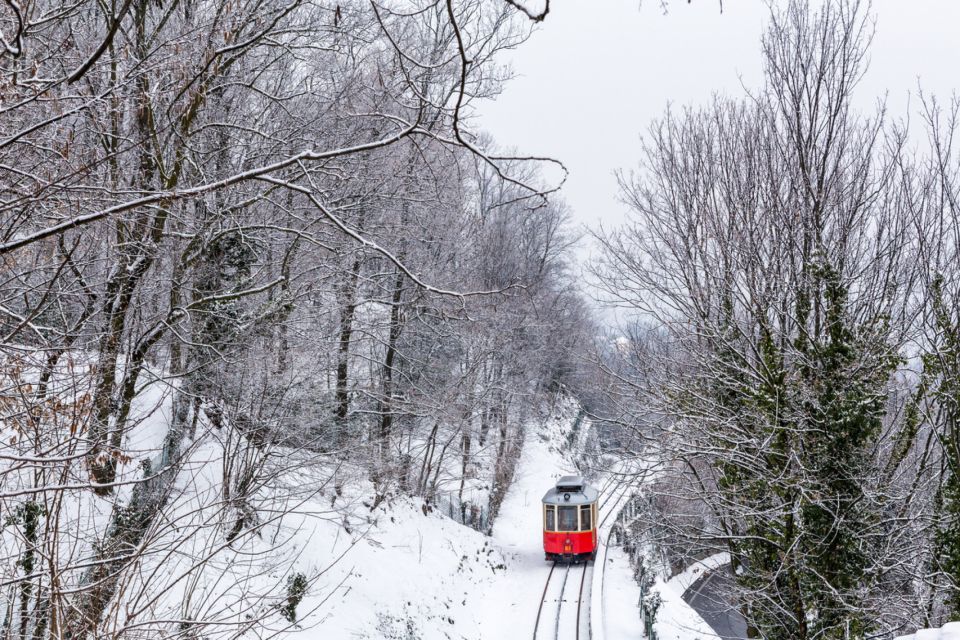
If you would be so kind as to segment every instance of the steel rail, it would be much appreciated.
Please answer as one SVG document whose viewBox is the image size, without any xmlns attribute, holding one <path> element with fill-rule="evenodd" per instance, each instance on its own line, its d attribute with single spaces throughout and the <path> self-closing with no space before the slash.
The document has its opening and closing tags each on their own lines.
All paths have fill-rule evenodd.
<svg viewBox="0 0 960 640">
<path fill-rule="evenodd" d="M 580 584 L 577 603 L 576 626 L 576 634 L 575 636 L 576 640 L 580 640 L 580 630 L 581 626 L 580 622 L 583 599 L 583 589 L 588 566 L 588 563 L 585 562 Z"/>
<path fill-rule="evenodd" d="M 561 628 L 560 623 L 560 617 L 563 607 L 564 595 L 570 572 L 570 566 L 569 562 L 566 566 L 567 569 L 564 575 L 564 580 L 562 584 L 559 599 L 557 604 L 555 620 L 554 639 L 556 640 L 560 640 L 560 632 Z"/>
<path fill-rule="evenodd" d="M 547 577 L 541 598 L 540 604 L 538 608 L 537 615 L 533 632 L 533 639 L 536 640 L 542 612 L 551 578 L 558 562 L 554 561 L 551 567 Z"/>
</svg>

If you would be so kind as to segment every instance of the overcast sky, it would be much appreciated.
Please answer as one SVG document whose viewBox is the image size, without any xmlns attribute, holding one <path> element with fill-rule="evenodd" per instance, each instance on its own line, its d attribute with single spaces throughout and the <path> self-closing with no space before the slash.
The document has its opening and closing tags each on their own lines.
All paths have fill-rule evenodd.
<svg viewBox="0 0 960 640">
<path fill-rule="evenodd" d="M 724 0 L 721 14 L 717 0 L 671 0 L 669 13 L 664 15 L 657 0 L 553 0 L 548 18 L 531 39 L 508 56 L 516 76 L 497 100 L 479 104 L 479 126 L 491 132 L 499 143 L 533 155 L 549 155 L 562 160 L 572 172 L 563 193 L 578 223 L 614 225 L 624 218 L 624 207 L 618 202 L 614 170 L 633 167 L 639 158 L 639 136 L 670 102 L 677 106 L 706 103 L 714 92 L 742 96 L 742 86 L 758 86 L 761 74 L 759 41 L 769 12 L 762 0 Z M 946 100 L 960 83 L 960 0 L 874 0 L 876 35 L 870 54 L 870 70 L 859 90 L 857 103 L 870 110 L 878 97 L 887 94 L 891 114 L 906 116 L 909 92 L 915 95 L 919 80 L 925 90 Z"/>
</svg>

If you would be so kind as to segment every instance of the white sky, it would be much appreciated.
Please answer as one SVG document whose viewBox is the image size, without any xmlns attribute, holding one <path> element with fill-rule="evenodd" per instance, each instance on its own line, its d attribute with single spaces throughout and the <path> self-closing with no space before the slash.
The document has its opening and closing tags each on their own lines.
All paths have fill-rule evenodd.
<svg viewBox="0 0 960 640">
<path fill-rule="evenodd" d="M 706 103 L 714 93 L 742 95 L 741 83 L 756 87 L 762 74 L 759 41 L 769 11 L 761 0 L 724 0 L 722 15 L 717 0 L 671 0 L 669 14 L 663 15 L 659 0 L 552 0 L 549 16 L 531 39 L 509 55 L 509 60 L 517 77 L 509 82 L 499 99 L 479 104 L 479 126 L 491 132 L 499 143 L 524 153 L 557 157 L 572 171 L 563 193 L 579 224 L 614 226 L 624 218 L 624 206 L 618 202 L 614 170 L 634 167 L 639 157 L 639 136 L 670 102 L 678 106 Z M 960 83 L 960 41 L 960 0 L 874 0 L 877 33 L 870 53 L 871 67 L 857 95 L 858 103 L 870 111 L 877 97 L 887 94 L 891 115 L 907 116 L 908 92 L 915 93 L 919 84 L 945 101 Z"/>
</svg>

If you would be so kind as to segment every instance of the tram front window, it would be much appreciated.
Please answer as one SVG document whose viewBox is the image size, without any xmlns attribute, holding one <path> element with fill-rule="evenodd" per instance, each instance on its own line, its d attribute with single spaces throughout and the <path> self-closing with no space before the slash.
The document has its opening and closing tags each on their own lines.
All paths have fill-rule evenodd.
<svg viewBox="0 0 960 640">
<path fill-rule="evenodd" d="M 582 506 L 580 516 L 581 514 L 581 522 L 580 531 L 587 531 L 591 530 L 591 508 L 588 504 L 588 506 Z"/>
<path fill-rule="evenodd" d="M 548 531 L 556 531 L 555 520 L 555 512 L 553 506 L 546 506 L 546 518 L 545 529 Z"/>
<path fill-rule="evenodd" d="M 577 512 L 577 506 L 559 506 L 559 522 L 558 531 L 578 531 Z"/>
</svg>

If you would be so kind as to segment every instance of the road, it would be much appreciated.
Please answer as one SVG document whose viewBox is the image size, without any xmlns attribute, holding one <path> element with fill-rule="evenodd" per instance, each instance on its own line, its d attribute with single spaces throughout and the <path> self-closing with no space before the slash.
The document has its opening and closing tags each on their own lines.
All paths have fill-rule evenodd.
<svg viewBox="0 0 960 640">
<path fill-rule="evenodd" d="M 724 640 L 743 640 L 746 636 L 746 624 L 732 596 L 733 590 L 732 578 L 729 574 L 729 564 L 716 571 L 708 573 L 694 584 L 684 593 L 683 598 L 714 630 Z"/>
</svg>

